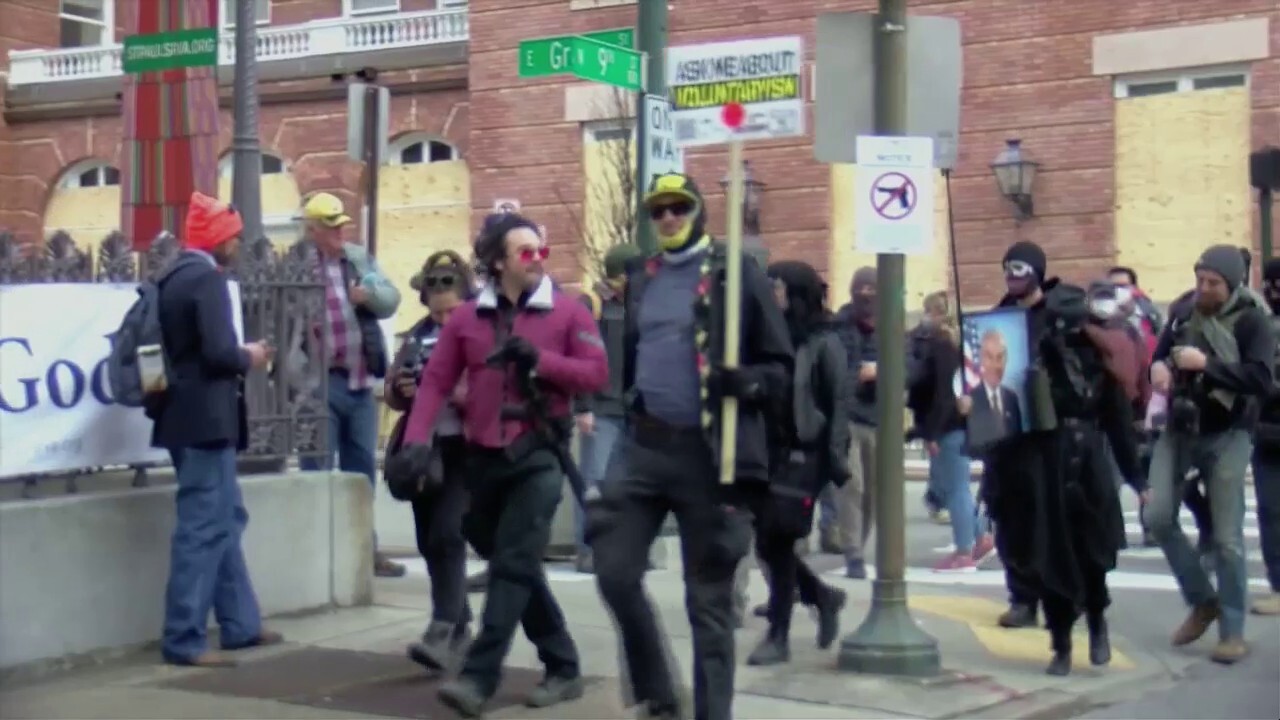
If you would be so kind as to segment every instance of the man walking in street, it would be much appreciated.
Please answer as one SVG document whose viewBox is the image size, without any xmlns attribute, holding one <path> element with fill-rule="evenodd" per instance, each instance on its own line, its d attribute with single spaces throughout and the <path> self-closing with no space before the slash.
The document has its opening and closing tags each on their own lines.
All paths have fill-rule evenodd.
<svg viewBox="0 0 1280 720">
<path fill-rule="evenodd" d="M 329 354 L 328 379 L 329 436 L 326 457 L 303 457 L 300 464 L 306 471 L 330 469 L 336 452 L 340 471 L 364 474 L 376 488 L 377 402 L 372 390 L 375 380 L 385 377 L 388 367 L 386 348 L 378 321 L 392 317 L 400 306 L 400 294 L 363 247 L 344 241 L 344 228 L 352 222 L 338 197 L 328 193 L 316 193 L 305 203 L 302 213 L 308 238 L 315 244 L 320 264 L 321 279 L 325 286 L 326 310 L 322 329 L 324 346 Z M 377 552 L 375 539 L 375 573 L 381 577 L 400 577 L 406 569 Z"/>
<path fill-rule="evenodd" d="M 1271 616 L 1280 615 L 1280 390 L 1273 384 L 1270 393 L 1262 400 L 1260 418 L 1254 437 L 1254 454 L 1252 460 L 1261 549 L 1271 592 L 1255 600 L 1252 609 L 1255 614 Z M 1271 309 L 1273 334 L 1280 339 L 1280 259 L 1272 258 L 1264 266 L 1263 294 Z M 1272 366 L 1274 378 L 1280 378 L 1280 346 Z"/>
<path fill-rule="evenodd" d="M 868 576 L 865 565 L 865 547 L 874 525 L 875 463 L 877 432 L 876 362 L 878 357 L 877 334 L 875 325 L 877 292 L 876 270 L 872 267 L 861 267 L 854 273 L 850 289 L 851 301 L 839 310 L 835 319 L 835 325 L 848 357 L 852 399 L 848 404 L 851 444 L 849 455 L 850 478 L 843 488 L 836 491 L 841 544 L 845 553 L 847 578 L 864 579 Z"/>
<path fill-rule="evenodd" d="M 1219 641 L 1211 657 L 1214 661 L 1230 665 L 1248 655 L 1244 629 L 1247 582 L 1243 537 L 1244 475 L 1252 453 L 1257 403 L 1272 393 L 1276 343 L 1267 309 L 1245 290 L 1246 266 L 1237 246 L 1217 245 L 1206 250 L 1195 265 L 1196 287 L 1192 306 L 1169 321 L 1155 354 L 1150 376 L 1154 390 L 1170 393 L 1169 425 L 1153 447 L 1150 474 L 1151 497 L 1145 509 L 1148 525 L 1170 565 L 1191 612 L 1172 637 L 1174 646 L 1189 645 L 1204 635 L 1216 620 L 1219 624 Z M 1196 467 L 1205 481 L 1212 521 L 1212 547 L 1218 579 L 1216 591 L 1177 520 L 1189 467 Z"/>
<path fill-rule="evenodd" d="M 185 223 L 182 255 L 160 276 L 158 310 L 168 387 L 155 405 L 154 445 L 168 449 L 174 459 L 177 479 L 176 518 L 166 595 L 162 653 L 168 663 L 219 668 L 236 664 L 228 655 L 207 648 L 208 615 L 212 609 L 219 623 L 221 648 L 231 650 L 281 642 L 282 636 L 262 628 L 260 611 L 241 549 L 241 538 L 248 521 L 236 475 L 236 452 L 246 445 L 246 410 L 242 392 L 243 376 L 252 368 L 264 368 L 272 353 L 263 343 L 239 344 L 234 327 L 230 295 L 223 269 L 233 263 L 244 223 L 232 208 L 200 193 L 193 193 Z"/>
<path fill-rule="evenodd" d="M 627 461 L 611 465 L 611 476 L 587 509 L 587 538 L 593 549 L 599 590 L 617 622 L 634 700 L 652 718 L 681 718 L 676 684 L 668 664 L 663 631 L 643 588 L 649 550 L 669 513 L 675 514 L 685 564 L 686 606 L 693 635 L 694 717 L 698 720 L 732 720 L 735 666 L 733 596 L 735 570 L 750 548 L 753 522 L 748 508 L 766 488 L 781 420 L 778 406 L 785 405 L 793 358 L 788 329 L 765 274 L 748 254 L 742 258 L 741 367 L 724 369 L 725 250 L 705 233 L 706 209 L 702 195 L 689 177 L 675 173 L 656 176 L 643 202 L 663 251 L 628 273 L 626 386 L 633 389 L 628 435 L 619 449 Z M 725 396 L 739 401 L 735 483 L 720 484 L 720 417 Z"/>
</svg>

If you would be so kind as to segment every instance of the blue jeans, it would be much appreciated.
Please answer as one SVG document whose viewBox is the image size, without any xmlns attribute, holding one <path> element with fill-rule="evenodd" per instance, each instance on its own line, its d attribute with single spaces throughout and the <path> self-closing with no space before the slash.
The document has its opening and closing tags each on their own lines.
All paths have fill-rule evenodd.
<svg viewBox="0 0 1280 720">
<path fill-rule="evenodd" d="M 331 372 L 328 379 L 329 435 L 326 456 L 301 458 L 300 465 L 304 471 L 332 470 L 334 453 L 338 457 L 338 469 L 343 472 L 352 472 L 365 475 L 372 485 L 376 481 L 377 410 L 375 400 L 371 389 L 351 390 L 348 386 L 348 378 L 341 373 Z"/>
<path fill-rule="evenodd" d="M 166 589 L 162 652 L 167 661 L 187 664 L 207 650 L 206 627 L 211 608 L 221 628 L 221 646 L 226 649 L 245 647 L 256 643 L 261 631 L 260 612 L 241 549 L 241 539 L 248 517 L 236 477 L 236 454 L 233 447 L 219 449 L 184 448 L 173 453 L 177 478 L 176 505 L 176 524 L 171 543 L 170 570 Z"/>
<path fill-rule="evenodd" d="M 1150 499 L 1143 511 L 1150 531 L 1159 544 L 1181 589 L 1184 600 L 1191 606 L 1205 606 L 1217 600 L 1220 610 L 1219 630 L 1221 639 L 1242 638 L 1244 628 L 1247 581 L 1243 531 L 1244 503 L 1244 476 L 1252 451 L 1252 438 L 1243 429 L 1190 437 L 1164 432 L 1153 447 L 1149 477 Z M 1212 521 L 1212 546 L 1218 582 L 1217 595 L 1197 552 L 1192 547 L 1177 519 L 1185 495 L 1187 467 L 1197 467 L 1205 480 Z"/>
<path fill-rule="evenodd" d="M 1280 593 L 1280 453 L 1265 454 L 1255 449 L 1252 460 L 1261 550 L 1269 584 L 1273 592 Z"/>
<path fill-rule="evenodd" d="M 829 533 L 836 532 L 838 528 L 838 512 L 835 501 L 835 486 L 831 483 L 826 483 L 818 495 L 819 512 L 818 525 L 821 533 L 825 536 Z"/>
<path fill-rule="evenodd" d="M 964 431 L 957 430 L 946 434 L 937 441 L 939 448 L 938 454 L 930 458 L 928 483 L 939 499 L 945 501 L 950 517 L 954 544 L 957 552 L 967 553 L 972 551 L 976 537 L 976 515 L 975 504 L 970 485 L 971 459 L 965 452 L 967 442 Z"/>
<path fill-rule="evenodd" d="M 606 480 L 609 461 L 623 431 L 623 418 L 596 416 L 594 432 L 590 434 L 581 434 L 579 442 L 579 459 L 580 469 L 588 486 L 597 486 Z M 584 516 L 581 504 L 574 502 L 576 540 L 580 551 L 584 552 L 588 550 L 584 540 Z"/>
</svg>

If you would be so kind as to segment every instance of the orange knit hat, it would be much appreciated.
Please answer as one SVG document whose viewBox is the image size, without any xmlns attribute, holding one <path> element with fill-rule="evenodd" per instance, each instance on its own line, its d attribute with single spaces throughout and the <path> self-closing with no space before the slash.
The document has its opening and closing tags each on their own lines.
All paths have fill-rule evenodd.
<svg viewBox="0 0 1280 720">
<path fill-rule="evenodd" d="M 208 251 L 241 234 L 244 226 L 243 220 L 235 209 L 213 198 L 198 192 L 193 192 L 190 200 L 186 217 L 183 242 L 186 248 L 195 250 Z"/>
</svg>

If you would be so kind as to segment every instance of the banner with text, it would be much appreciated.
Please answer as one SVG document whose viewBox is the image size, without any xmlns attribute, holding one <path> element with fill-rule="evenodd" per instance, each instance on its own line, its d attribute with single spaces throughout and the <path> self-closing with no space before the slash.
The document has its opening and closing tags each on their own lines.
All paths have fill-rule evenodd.
<svg viewBox="0 0 1280 720">
<path fill-rule="evenodd" d="M 41 284 L 0 286 L 0 477 L 71 471 L 102 466 L 168 462 L 168 453 L 150 447 L 152 424 L 141 409 L 118 406 L 111 399 L 106 367 L 111 335 L 117 331 L 125 313 L 137 299 L 136 284 Z M 237 334 L 241 334 L 239 288 L 233 283 L 231 287 L 233 318 Z"/>
</svg>

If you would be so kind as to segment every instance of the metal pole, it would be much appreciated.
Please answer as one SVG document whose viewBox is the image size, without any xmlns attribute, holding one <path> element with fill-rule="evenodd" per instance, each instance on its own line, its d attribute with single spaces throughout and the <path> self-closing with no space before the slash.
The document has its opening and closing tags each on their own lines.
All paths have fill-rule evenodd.
<svg viewBox="0 0 1280 720">
<path fill-rule="evenodd" d="M 1273 250 L 1273 233 L 1272 212 L 1274 192 L 1270 187 L 1259 188 L 1258 206 L 1260 215 L 1259 226 L 1260 242 L 1263 264 L 1274 257 Z"/>
<path fill-rule="evenodd" d="M 233 86 L 234 103 L 233 114 L 233 172 L 232 189 L 233 203 L 244 220 L 243 238 L 250 243 L 264 236 L 261 209 L 261 159 L 258 135 L 258 74 L 256 62 L 256 21 L 254 0 L 238 0 L 236 4 L 234 81 Z"/>
<path fill-rule="evenodd" d="M 365 139 L 364 157 L 366 168 L 365 178 L 366 182 L 365 197 L 366 219 L 366 248 L 371 256 L 376 256 L 377 242 L 379 172 L 381 163 L 381 150 L 379 141 L 380 115 L 380 87 L 370 81 L 365 88 Z"/>
<path fill-rule="evenodd" d="M 660 96 L 666 96 L 665 54 L 667 42 L 668 18 L 668 3 L 664 0 L 650 0 L 637 3 L 636 50 L 647 54 L 647 85 L 645 93 Z M 649 185 L 650 175 L 646 160 L 647 124 L 644 114 L 644 93 L 638 93 L 636 99 L 636 151 L 635 155 L 636 179 L 636 243 L 645 254 L 656 252 L 656 242 L 651 223 L 646 214 L 641 211 L 643 197 Z"/>
<path fill-rule="evenodd" d="M 907 603 L 905 572 L 904 451 L 901 434 L 904 423 L 905 349 L 902 342 L 883 342 L 877 364 L 878 436 L 876 459 L 875 505 L 877 518 L 876 568 L 871 609 L 861 626 L 842 641 L 838 663 L 843 670 L 888 675 L 928 676 L 940 673 L 940 658 L 936 640 L 921 630 L 911 616 Z M 906 0 L 880 0 L 875 37 L 875 114 L 877 135 L 900 136 L 906 132 L 907 86 Z M 878 305 L 876 333 L 883 338 L 897 339 L 905 336 L 905 257 L 900 254 L 879 254 L 877 260 Z"/>
</svg>

